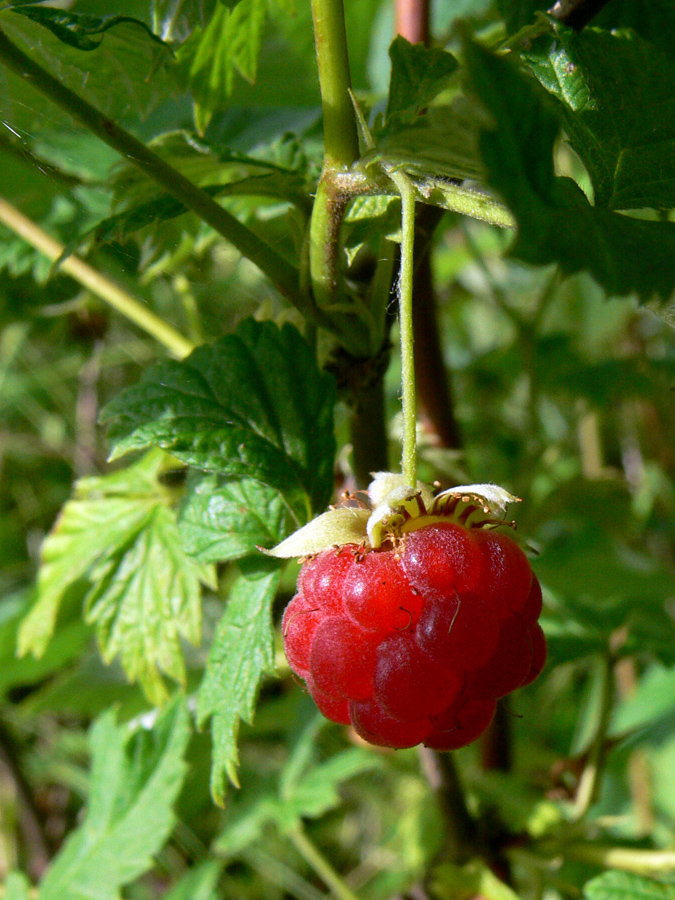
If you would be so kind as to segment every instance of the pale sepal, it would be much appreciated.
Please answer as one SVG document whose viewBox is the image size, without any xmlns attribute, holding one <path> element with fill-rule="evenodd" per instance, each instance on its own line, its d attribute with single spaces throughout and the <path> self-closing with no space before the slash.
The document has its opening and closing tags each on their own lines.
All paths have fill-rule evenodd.
<svg viewBox="0 0 675 900">
<path fill-rule="evenodd" d="M 280 558 L 294 558 L 308 556 L 345 544 L 360 544 L 367 540 L 367 523 L 371 514 L 370 510 L 356 507 L 342 507 L 325 512 L 295 532 L 271 550 L 264 550 L 268 555 Z"/>
<path fill-rule="evenodd" d="M 503 513 L 511 502 L 519 502 L 520 498 L 513 495 L 498 485 L 487 483 L 453 487 L 438 494 L 435 498 L 436 503 L 446 497 L 454 497 L 475 499 L 483 502 L 483 506 L 486 512 Z"/>
</svg>

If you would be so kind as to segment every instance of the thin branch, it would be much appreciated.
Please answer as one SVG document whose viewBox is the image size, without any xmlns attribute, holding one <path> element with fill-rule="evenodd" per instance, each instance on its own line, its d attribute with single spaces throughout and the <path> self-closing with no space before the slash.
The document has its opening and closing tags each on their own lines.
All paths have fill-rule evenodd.
<svg viewBox="0 0 675 900">
<path fill-rule="evenodd" d="M 429 22 L 430 0 L 396 0 L 396 33 L 400 35 L 413 44 L 420 43 L 428 44 L 429 38 Z"/>
<path fill-rule="evenodd" d="M 306 834 L 304 829 L 301 825 L 286 833 L 296 849 L 314 871 L 331 890 L 339 900 L 358 900 L 358 898 Z"/>
<path fill-rule="evenodd" d="M 14 784 L 19 805 L 19 821 L 29 859 L 27 867 L 31 876 L 36 879 L 41 878 L 49 863 L 51 854 L 39 812 L 35 803 L 32 789 L 24 773 L 19 754 L 15 746 L 13 739 L 4 724 L 0 724 L 0 760 Z"/>
<path fill-rule="evenodd" d="M 194 349 L 194 345 L 179 332 L 148 309 L 139 301 L 75 255 L 70 255 L 61 262 L 60 269 L 72 277 L 82 285 L 137 325 L 162 344 L 173 354 L 180 358 L 187 356 Z M 64 246 L 54 239 L 35 223 L 20 212 L 4 199 L 0 198 L 0 222 L 17 234 L 54 262 L 60 259 L 64 251 Z"/>
<path fill-rule="evenodd" d="M 280 255 L 209 196 L 132 135 L 103 114 L 95 107 L 68 88 L 15 46 L 0 28 L 0 61 L 26 80 L 103 141 L 133 163 L 171 195 L 196 214 L 237 248 L 241 254 L 258 266 L 284 295 L 303 311 L 307 310 L 308 299 L 300 293 L 298 273 L 294 266 Z"/>
<path fill-rule="evenodd" d="M 600 714 L 592 745 L 589 752 L 588 761 L 580 779 L 574 803 L 573 818 L 576 822 L 584 817 L 597 798 L 601 781 L 602 767 L 604 762 L 606 745 L 606 736 L 610 718 L 614 693 L 615 682 L 612 661 L 608 653 L 602 657 L 601 684 L 601 701 Z"/>
</svg>

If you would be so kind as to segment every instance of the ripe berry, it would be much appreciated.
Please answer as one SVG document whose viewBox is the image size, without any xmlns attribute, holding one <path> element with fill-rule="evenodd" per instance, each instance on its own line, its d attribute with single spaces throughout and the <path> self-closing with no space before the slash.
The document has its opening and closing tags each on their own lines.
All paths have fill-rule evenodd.
<svg viewBox="0 0 675 900">
<path fill-rule="evenodd" d="M 498 698 L 536 679 L 546 659 L 546 642 L 538 621 L 542 606 L 541 589 L 521 548 L 489 513 L 488 505 L 498 488 L 477 485 L 485 490 L 485 503 L 465 489 L 435 499 L 398 490 L 395 503 L 380 505 L 373 514 L 336 509 L 351 538 L 335 547 L 316 552 L 302 565 L 297 592 L 283 615 L 282 629 L 289 665 L 305 682 L 320 711 L 335 722 L 352 724 L 359 735 L 371 743 L 394 748 L 411 747 L 421 742 L 437 750 L 451 750 L 473 741 L 490 725 Z M 362 522 L 365 536 L 359 545 L 352 540 Z M 293 536 L 291 550 L 276 555 L 294 555 L 300 545 Z M 317 531 L 325 545 L 325 519 Z"/>
</svg>

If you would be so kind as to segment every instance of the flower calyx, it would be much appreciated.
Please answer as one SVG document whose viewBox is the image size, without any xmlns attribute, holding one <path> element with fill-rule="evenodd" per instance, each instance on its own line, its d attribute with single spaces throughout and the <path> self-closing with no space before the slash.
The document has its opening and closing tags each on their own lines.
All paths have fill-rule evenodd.
<svg viewBox="0 0 675 900">
<path fill-rule="evenodd" d="M 401 474 L 381 472 L 375 474 L 368 491 L 346 496 L 343 503 L 318 516 L 266 553 L 277 558 L 307 557 L 331 548 L 352 544 L 361 546 L 366 550 L 376 550 L 385 545 L 395 545 L 402 535 L 437 522 L 453 522 L 468 529 L 507 528 L 513 538 L 513 525 L 502 518 L 507 506 L 519 499 L 495 484 L 464 485 L 451 488 L 434 495 L 430 487 L 420 482 L 414 487 L 407 484 Z"/>
</svg>

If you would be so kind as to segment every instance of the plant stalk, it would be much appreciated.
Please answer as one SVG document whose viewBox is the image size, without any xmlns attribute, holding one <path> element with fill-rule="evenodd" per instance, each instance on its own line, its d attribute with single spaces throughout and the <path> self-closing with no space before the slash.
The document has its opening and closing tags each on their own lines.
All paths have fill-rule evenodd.
<svg viewBox="0 0 675 900">
<path fill-rule="evenodd" d="M 306 315 L 309 300 L 300 293 L 298 273 L 294 266 L 280 255 L 209 196 L 137 139 L 104 115 L 94 106 L 64 85 L 14 45 L 0 28 L 0 61 L 35 87 L 99 138 L 137 166 L 172 196 L 201 218 L 267 275 L 277 288 Z"/>
<path fill-rule="evenodd" d="M 193 351 L 194 345 L 178 331 L 147 308 L 139 301 L 75 255 L 69 255 L 61 262 L 59 268 L 131 321 L 164 346 L 176 357 L 183 358 Z M 20 212 L 5 200 L 0 197 L 0 221 L 55 263 L 64 253 L 64 246 L 54 239 L 35 223 Z"/>
<path fill-rule="evenodd" d="M 583 818 L 596 800 L 599 792 L 602 770 L 606 749 L 606 736 L 610 718 L 615 684 L 612 659 L 608 653 L 602 657 L 601 686 L 602 693 L 600 715 L 595 735 L 589 753 L 588 761 L 580 779 L 574 803 L 573 820 L 577 821 Z"/>
<path fill-rule="evenodd" d="M 318 70 L 323 112 L 325 159 L 325 168 L 347 168 L 359 157 L 358 133 L 350 93 L 351 84 L 343 0 L 311 0 Z"/>
<path fill-rule="evenodd" d="M 287 833 L 296 849 L 309 865 L 330 889 L 339 900 L 358 900 L 358 898 L 308 837 L 303 827 L 300 825 Z"/>
</svg>

